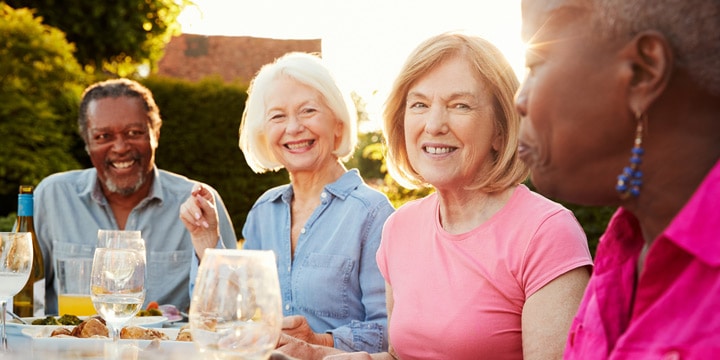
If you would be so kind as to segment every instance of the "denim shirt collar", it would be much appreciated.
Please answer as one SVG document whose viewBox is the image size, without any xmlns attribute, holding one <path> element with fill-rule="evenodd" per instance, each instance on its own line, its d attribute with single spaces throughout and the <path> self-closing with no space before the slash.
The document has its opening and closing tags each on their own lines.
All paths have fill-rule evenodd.
<svg viewBox="0 0 720 360">
<path fill-rule="evenodd" d="M 108 204 L 98 180 L 97 169 L 93 168 L 89 173 L 89 178 L 85 185 L 84 189 L 78 193 L 81 198 L 91 197 L 96 203 L 105 206 Z M 139 203 L 138 206 L 143 206 L 154 199 L 158 199 L 160 206 L 164 200 L 162 183 L 157 166 L 153 166 L 153 183 L 151 186 L 148 196 Z"/>
<path fill-rule="evenodd" d="M 325 190 L 334 196 L 343 200 L 359 186 L 363 183 L 363 181 L 357 169 L 351 169 L 346 172 L 336 181 L 325 186 Z M 277 193 L 275 195 L 270 201 L 275 201 L 279 199 L 288 204 L 291 202 L 293 194 L 293 188 L 291 183 L 285 190 Z"/>
</svg>

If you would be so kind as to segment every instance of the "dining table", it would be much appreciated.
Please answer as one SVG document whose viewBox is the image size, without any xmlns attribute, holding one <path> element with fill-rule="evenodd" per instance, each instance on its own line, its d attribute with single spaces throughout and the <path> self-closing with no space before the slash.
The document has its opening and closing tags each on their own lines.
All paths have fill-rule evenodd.
<svg viewBox="0 0 720 360">
<path fill-rule="evenodd" d="M 29 331 L 30 326 L 15 324 L 9 324 L 7 334 L 8 338 L 9 352 L 5 354 L 0 354 L 0 360 L 21 360 L 36 359 L 40 360 L 101 359 L 146 360 L 169 360 L 179 359 L 188 360 L 203 359 L 204 355 L 198 349 L 193 342 L 166 340 L 152 342 L 148 340 L 120 340 L 118 344 L 113 344 L 111 339 L 49 338 L 45 336 L 34 336 L 34 331 Z M 188 322 L 169 322 L 164 324 L 158 329 L 173 337 L 181 327 L 185 326 Z M 274 350 L 268 360 L 298 360 Z"/>
</svg>

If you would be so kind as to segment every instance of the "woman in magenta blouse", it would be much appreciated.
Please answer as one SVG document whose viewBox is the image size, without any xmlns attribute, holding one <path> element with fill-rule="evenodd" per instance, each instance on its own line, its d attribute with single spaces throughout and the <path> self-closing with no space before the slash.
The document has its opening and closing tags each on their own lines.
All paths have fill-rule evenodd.
<svg viewBox="0 0 720 360">
<path fill-rule="evenodd" d="M 716 359 L 720 353 L 720 138 L 720 2 L 697 0 L 669 1 L 650 0 L 556 1 L 524 0 L 522 37 L 528 42 L 527 63 L 530 72 L 517 98 L 517 107 L 523 117 L 520 139 L 520 155 L 531 166 L 533 182 L 543 194 L 582 204 L 619 206 L 599 244 L 594 272 L 569 335 L 565 359 Z"/>
</svg>

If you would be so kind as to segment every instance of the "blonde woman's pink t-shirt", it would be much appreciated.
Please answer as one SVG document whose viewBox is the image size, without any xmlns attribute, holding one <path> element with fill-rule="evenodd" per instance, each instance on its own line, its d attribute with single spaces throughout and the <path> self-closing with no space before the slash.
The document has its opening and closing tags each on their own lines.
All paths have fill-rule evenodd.
<svg viewBox="0 0 720 360">
<path fill-rule="evenodd" d="M 464 234 L 448 234 L 440 225 L 437 193 L 407 204 L 395 212 L 386 222 L 377 256 L 378 266 L 385 279 L 392 286 L 394 305 L 389 322 L 390 342 L 402 360 L 419 359 L 522 359 L 521 316 L 525 300 L 549 282 L 567 271 L 592 264 L 584 232 L 570 211 L 520 185 L 516 189 L 508 203 L 490 219 L 476 228 Z"/>
</svg>

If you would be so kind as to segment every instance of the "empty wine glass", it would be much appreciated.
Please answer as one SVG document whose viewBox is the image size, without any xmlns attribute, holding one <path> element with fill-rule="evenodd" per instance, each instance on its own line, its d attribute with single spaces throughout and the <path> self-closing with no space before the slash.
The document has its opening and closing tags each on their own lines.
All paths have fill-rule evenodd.
<svg viewBox="0 0 720 360">
<path fill-rule="evenodd" d="M 123 325 L 139 311 L 145 299 L 145 273 L 146 261 L 144 243 L 140 249 L 141 242 L 124 243 L 125 246 L 108 248 L 99 247 L 95 250 L 91 278 L 91 297 L 94 307 L 106 322 L 112 333 L 113 342 L 117 342 Z"/>
<path fill-rule="evenodd" d="M 267 359 L 275 347 L 281 332 L 282 316 L 280 289 L 274 255 L 273 251 L 245 250 L 207 249 L 200 265 L 190 307 L 189 320 L 193 340 L 202 354 L 217 359 Z"/>
<path fill-rule="evenodd" d="M 33 254 L 32 238 L 31 233 L 27 232 L 12 233 L 2 232 L 0 235 L 0 300 L 2 311 L 0 315 L 2 326 L 1 337 L 3 353 L 8 351 L 7 337 L 6 332 L 6 313 L 7 301 L 22 290 L 29 277 L 32 268 Z"/>
</svg>

